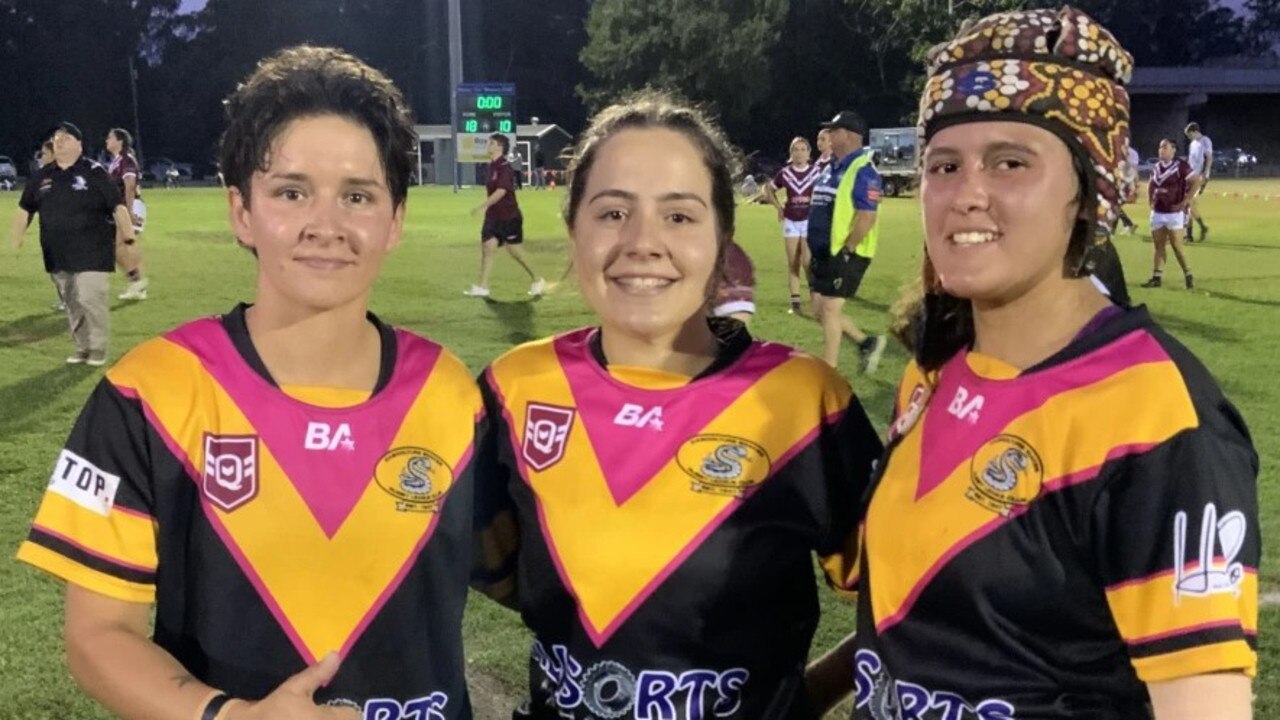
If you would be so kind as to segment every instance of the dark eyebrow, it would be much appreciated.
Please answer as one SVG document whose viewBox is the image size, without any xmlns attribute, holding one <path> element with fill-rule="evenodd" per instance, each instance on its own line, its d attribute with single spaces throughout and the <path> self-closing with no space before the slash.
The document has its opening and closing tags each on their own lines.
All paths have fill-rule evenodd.
<svg viewBox="0 0 1280 720">
<path fill-rule="evenodd" d="M 618 189 L 606 189 L 595 194 L 588 200 L 588 204 L 602 198 L 612 197 L 630 201 L 638 200 L 638 194 Z M 695 193 L 689 192 L 671 192 L 659 196 L 658 200 L 664 202 L 679 200 L 690 200 L 696 202 L 704 207 L 708 207 L 707 201 Z"/>
<path fill-rule="evenodd" d="M 1038 153 L 1029 146 L 1023 144 L 1009 141 L 999 141 L 983 148 L 984 153 L 1007 151 L 1014 151 L 1033 155 Z M 962 155 L 961 151 L 955 148 L 948 146 L 931 146 L 927 147 L 926 154 L 939 154 Z"/>
<path fill-rule="evenodd" d="M 310 177 L 304 173 L 293 172 L 291 173 L 272 173 L 268 175 L 268 179 L 279 180 L 285 180 L 297 182 L 310 182 Z M 356 177 L 350 177 L 343 180 L 344 184 L 360 187 L 381 187 L 383 183 L 376 179 Z"/>
</svg>

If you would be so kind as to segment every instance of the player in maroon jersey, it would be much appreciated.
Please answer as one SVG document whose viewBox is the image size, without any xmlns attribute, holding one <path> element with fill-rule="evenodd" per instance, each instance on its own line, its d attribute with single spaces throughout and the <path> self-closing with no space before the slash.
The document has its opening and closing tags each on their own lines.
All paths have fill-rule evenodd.
<svg viewBox="0 0 1280 720">
<path fill-rule="evenodd" d="M 1166 138 L 1161 140 L 1159 147 L 1159 161 L 1152 170 L 1148 188 L 1152 234 L 1155 247 L 1153 276 L 1142 287 L 1153 288 L 1161 286 L 1167 247 L 1172 247 L 1174 255 L 1183 271 L 1187 289 L 1194 288 L 1193 276 L 1182 245 L 1186 219 L 1186 210 L 1191 198 L 1190 185 L 1191 167 L 1186 161 L 1175 156 L 1176 147 L 1172 141 Z"/>
<path fill-rule="evenodd" d="M 819 173 L 824 172 L 832 160 L 832 151 L 830 141 L 830 130 L 827 128 L 822 128 L 817 135 L 816 146 L 819 152 L 819 156 L 814 163 Z"/>
<path fill-rule="evenodd" d="M 790 313 L 801 314 L 800 275 L 801 268 L 807 268 L 810 260 L 807 243 L 809 208 L 814 186 L 822 170 L 810 163 L 811 147 L 804 137 L 795 137 L 790 144 L 790 163 L 776 173 L 770 185 L 765 188 L 766 199 L 776 208 L 779 221 L 782 225 L 788 268 L 788 280 L 790 295 Z M 780 203 L 777 197 L 777 190 L 785 190 L 786 196 L 785 204 Z"/>
<path fill-rule="evenodd" d="M 113 128 L 106 136 L 106 147 L 112 158 L 108 171 L 119 190 L 125 206 L 133 221 L 135 239 L 117 242 L 116 253 L 117 265 L 126 275 L 129 285 L 118 297 L 125 300 L 147 300 L 148 279 L 142 273 L 142 251 L 137 241 L 143 231 L 147 212 L 139 190 L 140 170 L 132 152 L 132 135 L 124 128 Z"/>
<path fill-rule="evenodd" d="M 482 252 L 481 266 L 478 281 L 463 293 L 468 296 L 486 298 L 490 296 L 488 285 L 494 254 L 503 246 L 528 274 L 532 282 L 529 295 L 541 296 L 547 287 L 545 281 L 534 272 L 520 247 L 523 242 L 523 217 L 515 195 L 516 189 L 515 172 L 507 159 L 510 149 L 510 140 L 506 135 L 495 133 L 490 136 L 487 148 L 491 159 L 489 167 L 485 201 L 471 210 L 473 216 L 483 211 L 484 221 L 481 232 Z"/>
<path fill-rule="evenodd" d="M 716 317 L 729 317 L 745 324 L 749 323 L 755 312 L 754 292 L 755 288 L 754 266 L 750 258 L 741 246 L 731 240 L 726 244 L 723 265 L 720 271 L 712 314 Z"/>
</svg>

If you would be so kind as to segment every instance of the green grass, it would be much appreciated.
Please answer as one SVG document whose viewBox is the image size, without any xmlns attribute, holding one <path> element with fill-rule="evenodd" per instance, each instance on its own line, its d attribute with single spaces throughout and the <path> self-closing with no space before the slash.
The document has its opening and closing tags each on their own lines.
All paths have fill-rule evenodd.
<svg viewBox="0 0 1280 720">
<path fill-rule="evenodd" d="M 1273 380 L 1280 341 L 1280 240 L 1275 233 L 1280 202 L 1213 196 L 1204 200 L 1204 213 L 1213 228 L 1209 244 L 1189 249 L 1199 290 L 1144 290 L 1135 286 L 1149 275 L 1150 240 L 1142 235 L 1118 239 L 1136 302 L 1147 303 L 1159 320 L 1204 360 L 1250 423 L 1263 463 L 1261 488 L 1264 547 L 1268 558 L 1278 548 L 1280 509 L 1276 463 L 1280 453 L 1280 398 Z M 499 257 L 493 285 L 496 303 L 483 303 L 460 295 L 475 278 L 478 224 L 465 211 L 480 200 L 479 189 L 454 194 L 435 188 L 412 192 L 405 242 L 384 271 L 371 306 L 384 318 L 444 342 L 476 371 L 510 345 L 591 322 L 581 298 L 570 289 L 530 303 L 525 279 L 512 261 Z M 41 269 L 34 230 L 19 258 L 0 250 L 0 364 L 6 380 L 0 391 L 0 554 L 11 556 L 26 532 L 54 458 L 78 409 L 101 373 L 61 362 L 70 349 L 64 318 L 48 309 L 55 292 Z M 193 317 L 220 312 L 253 295 L 254 259 L 232 243 L 220 190 L 150 191 L 151 224 L 144 240 L 153 297 L 142 304 L 113 303 L 111 358 L 145 339 Z M 65 670 L 60 639 L 61 597 L 59 584 L 16 562 L 0 560 L 0 720 L 108 717 L 76 689 Z M 771 210 L 760 205 L 741 208 L 739 240 L 756 261 L 760 312 L 752 328 L 762 337 L 820 351 L 817 325 L 787 315 L 781 244 Z M 869 330 L 881 330 L 898 287 L 919 268 L 921 238 L 916 200 L 895 198 L 884 203 L 880 253 L 849 312 Z M 466 620 L 467 656 L 473 670 L 515 695 L 523 686 L 527 638 L 514 616 L 481 599 L 470 604 Z M 531 259 L 546 277 L 558 276 L 567 261 L 567 243 L 558 215 L 562 195 L 556 191 L 521 193 Z M 882 430 L 905 355 L 892 346 L 879 373 L 870 379 L 855 375 L 853 348 L 847 347 L 842 367 Z M 1265 608 L 1262 616 L 1263 670 L 1258 686 L 1258 717 L 1280 717 L 1280 678 L 1271 673 L 1277 655 L 1269 639 L 1280 626 L 1280 608 Z M 814 648 L 823 649 L 853 628 L 852 611 L 824 593 L 824 618 Z M 1211 191 L 1280 194 L 1280 181 L 1214 181 Z M 1263 565 L 1263 592 L 1276 591 L 1280 577 L 1275 565 Z M 17 194 L 0 194 L 10 207 L 16 206 Z M 1169 285 L 1179 286 L 1176 270 Z"/>
</svg>

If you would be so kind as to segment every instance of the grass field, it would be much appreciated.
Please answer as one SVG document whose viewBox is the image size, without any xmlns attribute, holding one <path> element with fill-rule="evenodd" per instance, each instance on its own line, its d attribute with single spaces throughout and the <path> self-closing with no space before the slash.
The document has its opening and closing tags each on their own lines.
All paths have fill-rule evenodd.
<svg viewBox="0 0 1280 720">
<path fill-rule="evenodd" d="M 1150 274 L 1151 241 L 1143 234 L 1118 239 L 1135 302 L 1146 303 L 1161 322 L 1204 360 L 1249 422 L 1262 460 L 1262 525 L 1265 557 L 1273 557 L 1280 544 L 1280 394 L 1274 381 L 1280 353 L 1280 202 L 1212 196 L 1203 205 L 1212 229 L 1210 243 L 1189 249 L 1199 288 L 1183 291 L 1175 268 L 1165 289 L 1147 291 L 1136 286 Z M 384 319 L 427 335 L 451 347 L 474 371 L 514 344 L 591 322 L 581 298 L 569 288 L 533 302 L 525 294 L 528 285 L 513 262 L 499 257 L 492 303 L 461 296 L 475 278 L 478 224 L 465 211 L 480 200 L 480 189 L 458 193 L 432 188 L 412 192 L 405 241 L 384 271 L 371 305 Z M 101 372 L 62 363 L 70 348 L 64 316 L 49 310 L 55 292 L 41 268 L 34 230 L 20 256 L 0 249 L 0 555 L 10 557 L 24 536 L 55 457 L 77 411 Z M 238 301 L 253 298 L 254 258 L 234 245 L 227 228 L 225 201 L 217 189 L 149 191 L 151 223 L 144 242 L 152 282 L 151 299 L 138 304 L 113 301 L 111 359 L 143 340 L 190 318 L 225 311 Z M 0 558 L 0 720 L 108 717 L 77 690 L 65 670 L 60 641 L 61 593 L 58 583 L 18 563 Z M 759 314 L 752 328 L 758 336 L 820 351 L 816 324 L 787 315 L 781 244 L 771 209 L 751 205 L 741 209 L 739 240 L 757 264 Z M 881 251 L 850 311 L 866 329 L 881 330 L 899 285 L 919 268 L 920 227 L 915 199 L 892 199 L 882 205 Z M 467 657 L 484 695 L 518 695 L 523 685 L 527 639 L 515 617 L 484 600 L 474 599 L 466 617 Z M 520 197 L 526 217 L 527 248 L 543 275 L 558 276 L 565 266 L 567 243 L 558 215 L 562 195 L 557 192 L 523 192 Z M 848 346 L 841 365 L 882 430 L 905 355 L 893 345 L 875 377 L 856 376 L 854 348 Z M 1272 636 L 1280 627 L 1280 608 L 1266 605 L 1261 618 L 1263 669 L 1258 683 L 1258 718 L 1280 717 L 1280 680 Z M 824 619 L 814 648 L 823 649 L 853 627 L 852 611 L 824 593 Z M 1214 181 L 1211 191 L 1280 194 L 1280 181 Z M 1265 563 L 1261 573 L 1264 594 L 1280 590 L 1280 569 Z M 16 209 L 17 194 L 1 193 L 0 205 Z M 112 297 L 124 284 L 116 277 Z"/>
</svg>

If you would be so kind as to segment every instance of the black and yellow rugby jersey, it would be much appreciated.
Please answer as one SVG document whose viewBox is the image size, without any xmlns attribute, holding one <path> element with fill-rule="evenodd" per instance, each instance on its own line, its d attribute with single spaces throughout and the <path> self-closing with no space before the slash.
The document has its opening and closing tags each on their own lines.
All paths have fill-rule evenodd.
<svg viewBox="0 0 1280 720">
<path fill-rule="evenodd" d="M 989 357 L 962 351 L 930 379 L 910 365 L 900 388 L 888 459 L 866 511 L 856 659 L 857 718 L 912 720 L 999 720 L 1058 717 L 1109 719 L 1149 717 L 1146 683 L 1220 671 L 1255 674 L 1259 543 L 1256 485 L 1258 461 L 1244 422 L 1199 361 L 1137 308 L 1117 313 L 1042 365 L 1020 372 Z"/>
<path fill-rule="evenodd" d="M 481 377 L 491 424 L 477 472 L 477 507 L 481 536 L 479 587 L 518 608 L 536 637 L 529 663 L 533 717 L 665 719 L 813 717 L 801 676 L 818 615 L 813 556 L 822 556 L 831 584 L 848 589 L 856 582 L 856 512 L 881 444 L 846 382 L 821 361 L 780 345 L 752 341 L 743 329 L 723 341 L 722 355 L 709 371 L 692 380 L 646 369 L 605 367 L 596 329 L 586 329 L 519 347 L 496 360 Z"/>
<path fill-rule="evenodd" d="M 134 349 L 109 371 L 87 403 L 62 451 L 20 559 L 83 587 L 121 600 L 156 603 L 155 641 L 202 681 L 237 697 L 257 699 L 332 650 L 345 659 L 335 679 L 317 694 L 318 702 L 363 707 L 366 718 L 418 720 L 471 717 L 460 634 L 471 563 L 473 445 L 484 412 L 476 383 L 460 361 L 432 341 L 377 323 L 383 339 L 382 374 L 372 395 L 326 388 L 278 388 L 248 340 L 243 305 L 225 317 L 196 320 Z"/>
</svg>

